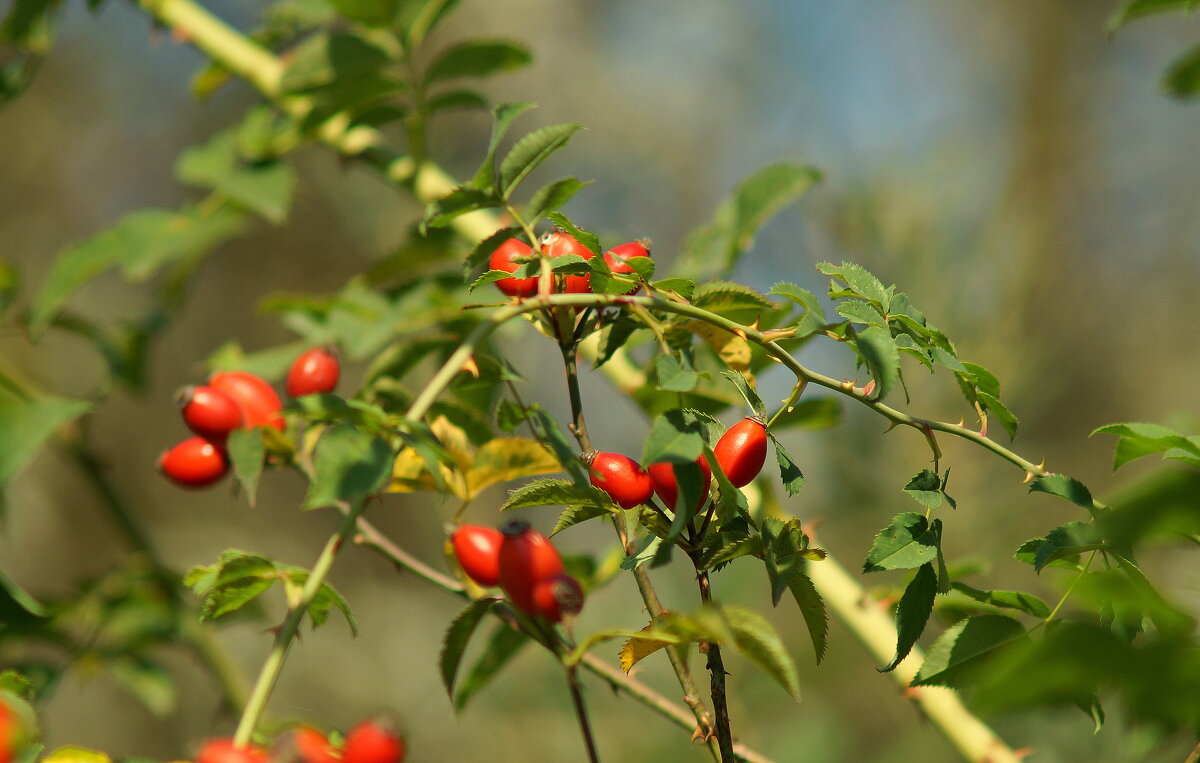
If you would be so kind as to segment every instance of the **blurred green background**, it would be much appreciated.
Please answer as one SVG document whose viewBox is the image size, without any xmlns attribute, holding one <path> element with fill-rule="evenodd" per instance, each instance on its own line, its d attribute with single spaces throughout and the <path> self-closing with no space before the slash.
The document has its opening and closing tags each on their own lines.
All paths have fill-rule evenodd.
<svg viewBox="0 0 1200 763">
<path fill-rule="evenodd" d="M 1164 96 L 1155 85 L 1167 62 L 1196 37 L 1196 24 L 1178 16 L 1149 19 L 1105 37 L 1109 3 L 1080 0 L 986 0 L 974 3 L 787 2 L 466 0 L 436 38 L 481 34 L 523 40 L 535 53 L 534 67 L 486 86 L 492 101 L 531 100 L 541 105 L 517 129 L 570 119 L 590 128 L 551 162 L 551 171 L 596 179 L 566 210 L 608 244 L 649 235 L 664 263 L 742 177 L 779 158 L 811 163 L 825 171 L 826 181 L 769 225 L 734 276 L 759 289 L 785 279 L 823 293 L 813 263 L 848 258 L 898 286 L 956 341 L 961 355 L 996 372 L 1022 425 L 1015 449 L 1086 482 L 1099 497 L 1159 467 L 1140 462 L 1110 474 L 1112 440 L 1087 434 L 1113 421 L 1155 421 L 1196 432 L 1200 332 L 1193 308 L 1200 277 L 1200 110 Z M 304 486 L 291 475 L 268 474 L 254 510 L 225 487 L 196 493 L 175 490 L 152 469 L 158 452 L 185 436 L 171 400 L 174 389 L 203 377 L 203 359 L 231 338 L 255 350 L 290 338 L 275 319 L 255 313 L 260 298 L 276 291 L 327 293 L 395 248 L 420 209 L 371 173 L 316 146 L 295 155 L 301 183 L 287 224 L 261 224 L 211 257 L 191 287 L 188 304 L 155 348 L 145 396 L 116 393 L 99 407 L 92 421 L 113 481 L 128 494 L 164 556 L 182 571 L 232 546 L 309 566 L 334 523 L 328 513 L 296 511 Z M 255 97 L 239 82 L 197 105 L 186 84 L 205 59 L 152 25 L 132 4 L 110 3 L 95 17 L 74 2 L 61 37 L 29 92 L 0 112 L 0 256 L 20 269 L 27 296 L 39 288 L 57 252 L 144 205 L 173 206 L 197 196 L 171 176 L 176 154 L 235 120 Z M 269 711 L 343 729 L 374 710 L 394 708 L 406 725 L 412 760 L 568 760 L 582 757 L 566 691 L 550 658 L 529 649 L 459 717 L 446 698 L 435 667 L 442 631 L 461 604 L 359 549 L 348 549 L 332 574 L 363 626 L 355 641 L 341 622 L 308 634 L 294 649 Z M 816 667 L 800 615 L 787 600 L 771 616 L 800 666 L 805 700 L 798 705 L 743 658 L 731 659 L 732 719 L 740 739 L 780 761 L 949 762 L 957 757 L 838 624 L 826 662 Z M 910 431 L 881 436 L 882 420 L 851 408 L 839 429 L 785 435 L 809 482 L 787 510 L 820 526 L 821 542 L 852 569 L 893 514 L 912 508 L 898 488 L 926 463 L 925 447 Z M 92 493 L 62 456 L 49 448 L 10 486 L 0 565 L 35 595 L 54 596 L 121 560 L 126 548 L 97 510 Z M 177 713 L 158 719 L 106 677 L 76 669 L 58 688 L 43 716 L 48 746 L 78 743 L 120 755 L 167 759 L 190 754 L 198 740 L 233 727 L 216 713 L 216 690 L 182 654 L 169 662 L 178 680 Z M 1065 501 L 1025 493 L 1020 472 L 974 447 L 942 439 L 958 511 L 944 518 L 951 559 L 993 559 L 974 583 L 1059 594 L 1061 580 L 1008 560 L 1016 545 L 1078 515 Z M 989 718 L 1004 738 L 1040 762 L 1182 760 L 1193 743 L 1126 728 L 1115 705 L 1099 734 L 1077 710 Z M 601 753 L 607 760 L 703 760 L 685 734 L 587 678 Z M 86 397 L 102 392 L 103 362 L 82 340 L 52 334 L 35 346 L 11 333 L 0 338 L 3 367 L 60 395 Z M 410 550 L 438 565 L 443 524 L 455 507 L 422 497 L 389 496 L 369 515 Z M 638 453 L 647 424 L 599 375 L 584 376 L 593 439 L 606 449 Z M 455 176 L 467 176 L 481 158 L 491 124 L 485 112 L 439 121 L 432 151 Z M 559 414 L 567 408 L 553 350 L 524 326 L 505 335 L 537 398 Z M 1143 560 L 1150 575 L 1183 608 L 1200 614 L 1200 567 L 1178 549 L 1164 548 Z M 592 597 L 578 631 L 646 622 L 632 580 L 623 577 Z M 114 275 L 95 282 L 72 303 L 85 314 L 107 319 L 136 311 L 147 295 Z M 911 368 L 912 410 L 930 418 L 973 421 L 952 385 Z M 768 610 L 769 594 L 761 573 L 747 562 L 715 576 L 717 597 Z M 220 637 L 251 676 L 269 648 L 261 623 L 221 627 Z M 666 606 L 685 610 L 697 604 L 691 576 L 678 564 L 656 574 Z M 607 527 L 583 526 L 560 536 L 566 550 L 600 553 L 612 542 Z M 253 23 L 259 5 L 225 0 L 205 6 L 243 28 Z M 855 376 L 843 359 L 814 346 L 801 359 L 832 376 Z M 674 697 L 674 679 L 657 658 L 641 665 L 639 676 Z M 470 519 L 494 524 L 500 490 L 471 507 Z M 761 388 L 769 403 L 787 394 L 787 377 L 767 374 Z M 554 521 L 545 513 L 529 515 L 544 530 Z M 899 573 L 867 584 L 899 585 Z"/>
</svg>

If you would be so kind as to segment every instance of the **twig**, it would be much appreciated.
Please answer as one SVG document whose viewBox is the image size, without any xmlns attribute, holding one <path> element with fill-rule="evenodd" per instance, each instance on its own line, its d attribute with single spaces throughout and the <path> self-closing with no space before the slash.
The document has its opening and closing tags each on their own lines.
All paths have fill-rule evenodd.
<svg viewBox="0 0 1200 763">
<path fill-rule="evenodd" d="M 732 734 L 728 706 L 725 678 L 726 674 L 719 645 L 713 642 L 707 642 L 707 668 L 710 673 L 710 688 L 716 720 L 716 734 L 723 761 L 734 761 Z M 712 599 L 708 572 L 698 571 L 697 578 L 702 602 L 710 603 Z"/>
</svg>

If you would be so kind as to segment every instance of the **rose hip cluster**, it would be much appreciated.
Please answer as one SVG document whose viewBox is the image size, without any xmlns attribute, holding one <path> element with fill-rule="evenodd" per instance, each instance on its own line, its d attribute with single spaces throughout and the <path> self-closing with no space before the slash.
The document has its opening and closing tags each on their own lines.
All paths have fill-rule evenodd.
<svg viewBox="0 0 1200 763">
<path fill-rule="evenodd" d="M 284 430 L 281 399 L 269 383 L 257 375 L 242 371 L 224 371 L 213 374 L 206 385 L 190 386 L 182 389 L 177 398 L 185 424 L 196 436 L 187 439 L 163 453 L 158 462 L 159 469 L 168 478 L 180 486 L 196 488 L 214 484 L 228 472 L 229 464 L 225 444 L 230 432 L 236 429 L 249 429 L 261 426 Z M 316 393 L 330 392 L 336 387 L 340 374 L 340 362 L 333 348 L 322 347 L 308 350 L 299 356 L 290 369 L 286 384 L 287 393 L 293 397 Z"/>
<path fill-rule="evenodd" d="M 403 763 L 406 751 L 404 740 L 389 719 L 377 718 L 363 721 L 348 732 L 342 745 L 337 747 L 322 733 L 316 729 L 304 726 L 291 729 L 278 736 L 270 750 L 254 745 L 236 745 L 231 738 L 214 738 L 204 743 L 197 755 L 195 763 L 338 763 Z"/>
<path fill-rule="evenodd" d="M 552 258 L 574 254 L 588 261 L 594 256 L 591 250 L 561 228 L 555 228 L 541 238 L 541 249 L 548 257 Z M 628 260 L 639 257 L 650 257 L 649 239 L 625 243 L 606 251 L 603 256 L 612 273 L 628 275 L 637 273 L 629 264 Z M 490 257 L 489 265 L 491 269 L 511 273 L 521 264 L 513 260 L 533 257 L 533 250 L 530 245 L 513 237 L 500 245 Z M 538 277 L 522 278 L 512 277 L 498 280 L 494 283 L 500 291 L 508 296 L 521 298 L 535 296 L 538 290 Z M 565 275 L 562 292 L 570 294 L 585 294 L 591 291 L 590 274 L 575 275 Z M 635 285 L 625 294 L 631 294 L 638 289 Z"/>
<path fill-rule="evenodd" d="M 674 510 L 679 492 L 674 463 L 657 462 L 644 469 L 634 460 L 618 453 L 598 452 L 590 456 L 587 463 L 592 484 L 603 490 L 622 508 L 629 509 L 649 501 L 652 494 L 657 495 L 667 508 Z M 714 455 L 723 472 L 735 487 L 742 487 L 750 483 L 760 472 L 765 462 L 768 438 L 765 426 L 760 419 L 748 417 L 726 430 L 713 449 Z M 711 479 L 711 466 L 703 454 L 696 462 L 701 472 L 702 485 L 707 486 Z M 707 490 L 702 490 L 692 512 L 698 512 L 703 506 L 707 497 Z"/>
<path fill-rule="evenodd" d="M 450 537 L 456 559 L 469 578 L 483 587 L 501 587 L 513 605 L 528 614 L 556 623 L 581 611 L 584 598 L 582 588 L 576 579 L 565 573 L 561 557 L 549 539 L 522 520 L 512 520 L 499 530 L 481 525 L 461 525 Z"/>
</svg>

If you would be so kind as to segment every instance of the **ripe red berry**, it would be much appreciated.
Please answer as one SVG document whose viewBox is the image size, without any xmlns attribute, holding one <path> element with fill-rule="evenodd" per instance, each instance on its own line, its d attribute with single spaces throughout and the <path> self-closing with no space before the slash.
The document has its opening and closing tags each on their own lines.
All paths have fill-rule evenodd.
<svg viewBox="0 0 1200 763">
<path fill-rule="evenodd" d="M 756 418 L 748 417 L 726 430 L 714 448 L 714 454 L 721 468 L 734 486 L 741 487 L 750 483 L 760 472 L 765 462 L 768 438 L 764 424 Z"/>
<path fill-rule="evenodd" d="M 196 763 L 268 763 L 268 754 L 263 750 L 253 745 L 238 746 L 231 738 L 216 738 L 206 741 L 197 754 Z"/>
<path fill-rule="evenodd" d="M 616 246 L 604 253 L 604 258 L 610 270 L 616 274 L 636 274 L 635 269 L 628 264 L 628 260 L 638 257 L 650 257 L 649 239 L 644 239 L 634 242 L 630 242 Z M 624 294 L 633 294 L 639 289 L 636 285 Z"/>
<path fill-rule="evenodd" d="M 594 455 L 588 465 L 591 483 L 603 490 L 622 508 L 628 509 L 647 502 L 653 493 L 653 486 L 649 475 L 637 462 L 626 456 L 615 453 L 601 452 Z"/>
<path fill-rule="evenodd" d="M 674 511 L 678 494 L 678 486 L 675 471 L 675 464 L 667 462 L 659 462 L 650 465 L 647 470 L 655 492 L 669 510 Z M 708 486 L 711 479 L 711 469 L 705 457 L 701 455 L 696 462 L 701 472 L 701 488 L 699 497 L 693 511 L 698 511 L 703 505 L 708 496 Z"/>
<path fill-rule="evenodd" d="M 336 763 L 341 759 L 340 754 L 329 741 L 325 735 L 315 728 L 302 726 L 291 729 L 277 738 L 271 750 L 271 763 Z"/>
<path fill-rule="evenodd" d="M 405 756 L 405 745 L 402 737 L 385 722 L 380 720 L 366 720 L 354 727 L 347 735 L 342 752 L 343 763 L 401 763 Z"/>
<path fill-rule="evenodd" d="M 203 487 L 218 481 L 228 470 L 229 464 L 223 448 L 201 437 L 192 437 L 176 445 L 161 455 L 158 462 L 158 467 L 163 474 L 177 484 L 186 487 Z"/>
<path fill-rule="evenodd" d="M 528 523 L 521 520 L 514 520 L 505 524 L 502 530 L 504 537 L 500 550 L 499 561 L 500 582 L 501 586 L 513 604 L 526 613 L 537 615 L 533 599 L 533 590 L 537 583 L 563 572 L 563 564 L 560 555 L 546 536 L 530 527 Z"/>
<path fill-rule="evenodd" d="M 534 614 L 554 623 L 560 622 L 564 616 L 572 616 L 581 611 L 584 599 L 582 588 L 576 579 L 564 573 L 547 578 L 535 584 L 532 593 Z"/>
<path fill-rule="evenodd" d="M 241 408 L 229 395 L 211 386 L 203 385 L 186 387 L 176 396 L 185 423 L 196 435 L 215 442 L 223 442 L 231 431 L 242 426 L 243 416 Z"/>
<path fill-rule="evenodd" d="M 532 248 L 527 244 L 513 237 L 500 245 L 492 254 L 489 260 L 490 269 L 511 273 L 515 271 L 519 264 L 511 260 L 518 258 L 532 257 Z M 511 297 L 528 297 L 536 295 L 538 287 L 538 277 L 529 278 L 505 278 L 495 282 L 498 289 L 503 293 Z"/>
<path fill-rule="evenodd" d="M 542 237 L 541 244 L 542 251 L 551 258 L 559 257 L 572 254 L 580 256 L 585 260 L 590 260 L 595 254 L 574 237 L 565 231 L 556 227 Z M 581 275 L 566 275 L 563 292 L 568 293 L 590 293 L 590 273 Z"/>
<path fill-rule="evenodd" d="M 0 763 L 10 763 L 17 758 L 22 748 L 28 741 L 28 730 L 24 721 L 14 709 L 10 708 L 4 700 L 0 697 Z"/>
<path fill-rule="evenodd" d="M 336 388 L 340 375 L 340 360 L 335 350 L 331 347 L 320 347 L 310 349 L 300 355 L 290 368 L 286 382 L 286 390 L 289 396 L 296 397 L 310 394 L 331 392 Z"/>
<path fill-rule="evenodd" d="M 450 537 L 456 558 L 463 569 L 470 578 L 481 586 L 492 587 L 500 584 L 500 549 L 505 537 L 495 528 L 477 525 L 462 525 Z"/>
<path fill-rule="evenodd" d="M 255 374 L 239 371 L 228 371 L 214 373 L 209 381 L 210 386 L 215 388 L 229 396 L 242 410 L 244 427 L 270 426 L 280 430 L 284 430 L 284 423 L 281 415 L 282 403 L 274 389 L 264 380 Z"/>
</svg>

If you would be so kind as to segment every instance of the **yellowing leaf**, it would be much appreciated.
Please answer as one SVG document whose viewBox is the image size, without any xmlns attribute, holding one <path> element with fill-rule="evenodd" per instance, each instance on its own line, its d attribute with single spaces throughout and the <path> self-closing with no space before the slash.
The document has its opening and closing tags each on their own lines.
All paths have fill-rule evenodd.
<svg viewBox="0 0 1200 763">
<path fill-rule="evenodd" d="M 694 320 L 687 323 L 687 328 L 702 338 L 731 369 L 743 375 L 753 388 L 756 384 L 754 376 L 750 373 L 751 355 L 750 343 L 744 337 L 700 321 Z"/>
<path fill-rule="evenodd" d="M 493 439 L 482 446 L 474 455 L 474 462 L 466 476 L 468 498 L 474 498 L 489 486 L 523 477 L 558 472 L 562 467 L 549 449 L 543 445 L 527 438 L 512 437 Z"/>
<path fill-rule="evenodd" d="M 454 469 L 441 463 L 437 466 L 444 482 L 452 494 L 461 499 L 467 498 L 467 481 L 464 475 L 472 467 L 475 458 L 465 432 L 451 423 L 443 416 L 438 416 L 429 427 L 454 462 Z M 424 459 L 412 447 L 405 447 L 398 454 L 393 464 L 392 477 L 386 492 L 404 492 L 437 491 L 438 487 Z"/>
<path fill-rule="evenodd" d="M 53 752 L 42 758 L 42 763 L 111 763 L 111 758 L 104 753 L 80 747 L 66 746 L 57 749 Z"/>
<path fill-rule="evenodd" d="M 634 636 L 625 641 L 619 652 L 619 663 L 622 669 L 627 673 L 641 660 L 663 648 L 671 642 L 650 638 L 642 638 Z M 653 629 L 655 625 L 651 624 L 641 629 L 640 633 L 647 633 Z"/>
</svg>

